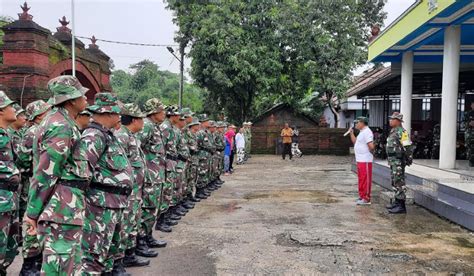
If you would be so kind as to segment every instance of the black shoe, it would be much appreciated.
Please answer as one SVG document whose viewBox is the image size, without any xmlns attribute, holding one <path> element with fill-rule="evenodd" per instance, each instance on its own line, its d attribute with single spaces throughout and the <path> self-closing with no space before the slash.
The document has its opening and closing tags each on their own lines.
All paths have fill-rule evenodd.
<svg viewBox="0 0 474 276">
<path fill-rule="evenodd" d="M 172 214 L 171 216 L 175 215 L 176 216 L 180 216 L 178 217 L 184 216 L 187 212 L 180 209 L 174 209 Z"/>
<path fill-rule="evenodd" d="M 193 209 L 195 206 L 195 204 L 190 200 L 187 201 L 182 204 L 182 205 L 184 208 L 189 209 Z"/>
<path fill-rule="evenodd" d="M 399 200 L 395 207 L 392 208 L 387 211 L 391 214 L 404 214 L 408 211 L 406 211 L 405 200 Z"/>
<path fill-rule="evenodd" d="M 139 257 L 136 255 L 135 254 L 135 250 L 134 248 L 132 249 L 127 249 L 125 252 L 125 256 L 123 260 L 123 266 L 126 267 L 137 267 L 146 266 L 150 264 L 150 261 L 146 259 Z"/>
<path fill-rule="evenodd" d="M 126 271 L 123 265 L 122 260 L 123 259 L 119 259 L 114 261 L 114 267 L 113 265 L 112 275 L 115 276 L 131 276 L 131 274 L 126 272 Z"/>
<path fill-rule="evenodd" d="M 190 199 L 189 200 L 194 203 L 197 203 L 201 201 L 201 199 L 196 197 L 190 197 Z"/>
<path fill-rule="evenodd" d="M 22 266 L 21 270 L 19 274 L 21 276 L 39 276 L 40 274 L 41 267 L 38 267 L 38 262 L 37 264 L 38 258 L 34 257 L 32 258 L 25 258 L 23 263 Z"/>
<path fill-rule="evenodd" d="M 165 222 L 161 224 L 160 224 L 155 227 L 155 231 L 156 230 L 163 232 L 169 233 L 172 232 L 172 228 L 167 224 Z"/>
<path fill-rule="evenodd" d="M 177 211 L 185 213 L 185 214 L 189 212 L 189 210 L 183 206 L 182 205 L 178 205 L 175 210 L 175 212 Z"/>
<path fill-rule="evenodd" d="M 397 202 L 395 200 L 394 202 L 389 204 L 384 207 L 387 209 L 391 209 L 397 206 Z"/>
<path fill-rule="evenodd" d="M 200 200 L 206 199 L 209 197 L 206 195 L 202 192 L 201 192 L 197 194 L 196 193 L 196 198 Z"/>
<path fill-rule="evenodd" d="M 174 213 L 169 215 L 169 219 L 174 220 L 180 220 L 181 218 L 181 216 Z"/>
<path fill-rule="evenodd" d="M 166 241 L 161 240 L 157 240 L 151 235 L 153 234 L 148 234 L 150 235 L 147 235 L 145 239 L 146 239 L 147 244 L 149 248 L 161 248 L 166 247 L 167 243 Z"/>
<path fill-rule="evenodd" d="M 173 226 L 178 225 L 178 221 L 177 220 L 165 219 L 164 223 L 170 227 L 171 226 Z"/>
<path fill-rule="evenodd" d="M 157 257 L 159 253 L 149 248 L 145 238 L 145 236 L 141 236 L 137 238 L 137 246 L 135 250 L 135 254 L 139 256 L 150 258 Z"/>
</svg>

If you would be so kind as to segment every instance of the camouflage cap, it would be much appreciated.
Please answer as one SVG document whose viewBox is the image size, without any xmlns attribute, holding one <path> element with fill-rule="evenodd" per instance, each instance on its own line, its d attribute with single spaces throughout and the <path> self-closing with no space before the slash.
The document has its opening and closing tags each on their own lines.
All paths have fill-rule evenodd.
<svg viewBox="0 0 474 276">
<path fill-rule="evenodd" d="M 181 112 L 183 116 L 190 117 L 190 116 L 194 116 L 196 114 L 192 112 L 190 108 L 182 108 Z"/>
<path fill-rule="evenodd" d="M 15 110 L 15 112 L 16 116 L 20 115 L 22 113 L 26 111 L 19 105 L 20 104 L 15 103 L 12 105 Z"/>
<path fill-rule="evenodd" d="M 142 118 L 146 117 L 146 114 L 142 112 L 138 105 L 134 103 L 128 103 L 123 105 L 122 112 L 121 114 L 137 118 Z"/>
<path fill-rule="evenodd" d="M 393 119 L 398 120 L 401 122 L 405 122 L 403 120 L 403 114 L 402 114 L 398 112 L 394 112 L 390 117 L 389 115 L 389 119 Z"/>
<path fill-rule="evenodd" d="M 209 120 L 209 127 L 212 128 L 216 127 L 216 122 L 212 120 Z"/>
<path fill-rule="evenodd" d="M 144 109 L 145 113 L 147 116 L 152 114 L 161 112 L 161 111 L 165 110 L 166 107 L 164 106 L 158 98 L 152 98 L 148 100 L 147 100 L 144 105 Z"/>
<path fill-rule="evenodd" d="M 187 124 L 186 128 L 187 127 L 190 127 L 196 125 L 200 125 L 199 119 L 197 118 L 193 118 L 193 121 L 191 123 Z"/>
<path fill-rule="evenodd" d="M 32 121 L 38 116 L 49 110 L 51 107 L 51 105 L 42 100 L 37 100 L 32 102 L 26 106 L 26 111 L 28 115 L 28 120 L 31 121 Z"/>
<path fill-rule="evenodd" d="M 66 101 L 82 97 L 89 89 L 82 86 L 78 79 L 76 77 L 68 75 L 64 75 L 51 79 L 48 83 L 48 90 L 53 94 L 51 99 L 48 102 L 52 105 L 57 105 Z"/>
<path fill-rule="evenodd" d="M 208 121 L 210 120 L 207 114 L 200 114 L 198 117 L 200 122 L 202 123 L 203 122 Z"/>
<path fill-rule="evenodd" d="M 166 111 L 166 114 L 172 116 L 181 116 L 181 111 L 180 113 L 179 108 L 175 105 L 171 105 L 170 107 L 169 105 Z"/>
<path fill-rule="evenodd" d="M 224 122 L 220 121 L 219 120 L 216 124 L 217 129 L 218 128 L 222 128 L 226 127 L 226 124 Z"/>
<path fill-rule="evenodd" d="M 97 93 L 95 96 L 94 105 L 90 106 L 87 108 L 90 112 L 102 114 L 103 113 L 115 113 L 119 114 L 121 113 L 121 109 L 118 104 L 118 100 L 116 96 L 109 92 L 100 92 L 102 93 Z"/>
<path fill-rule="evenodd" d="M 16 103 L 10 99 L 6 94 L 5 92 L 0 90 L 0 108 L 5 108 L 5 107 L 10 105 L 14 103 Z"/>
</svg>

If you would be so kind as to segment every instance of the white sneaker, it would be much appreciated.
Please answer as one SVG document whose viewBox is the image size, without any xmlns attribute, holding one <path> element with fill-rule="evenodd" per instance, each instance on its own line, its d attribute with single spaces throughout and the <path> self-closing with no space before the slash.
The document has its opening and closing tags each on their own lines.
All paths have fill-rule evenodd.
<svg viewBox="0 0 474 276">
<path fill-rule="evenodd" d="M 355 203 L 358 205 L 371 205 L 371 202 L 364 199 L 360 199 L 362 200 L 359 200 Z"/>
</svg>

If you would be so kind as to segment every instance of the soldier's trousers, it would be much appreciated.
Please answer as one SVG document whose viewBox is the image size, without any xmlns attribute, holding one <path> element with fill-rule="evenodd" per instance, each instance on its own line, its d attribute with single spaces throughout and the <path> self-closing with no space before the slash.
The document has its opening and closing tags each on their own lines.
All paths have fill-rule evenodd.
<svg viewBox="0 0 474 276">
<path fill-rule="evenodd" d="M 142 207 L 141 209 L 142 201 L 139 199 L 134 199 L 128 201 L 128 207 L 124 210 L 123 214 L 124 232 L 124 239 L 121 244 L 124 246 L 124 250 L 134 248 L 136 247 L 136 242 L 139 231 L 140 224 L 140 220 L 142 215 Z"/>
<path fill-rule="evenodd" d="M 82 270 L 85 275 L 96 275 L 105 272 L 111 272 L 114 261 L 124 257 L 123 247 L 120 246 L 124 238 L 123 223 L 123 209 L 114 209 L 91 205 L 87 203 L 84 222 L 84 234 L 82 244 L 83 255 L 82 260 Z"/>
<path fill-rule="evenodd" d="M 178 164 L 177 169 L 176 167 L 177 180 L 175 188 L 175 198 L 176 196 L 175 202 L 179 203 L 183 200 L 185 193 L 187 189 L 186 175 L 187 167 L 188 167 L 187 162 L 182 162 L 181 160 Z"/>
<path fill-rule="evenodd" d="M 143 236 L 146 235 L 151 234 L 153 230 L 153 226 L 156 220 L 158 210 L 156 209 L 158 208 L 144 208 L 142 207 L 141 215 L 140 226 L 138 230 L 139 232 L 139 236 Z"/>
<path fill-rule="evenodd" d="M 204 188 L 209 182 L 209 174 L 210 160 L 209 156 L 204 156 L 206 157 L 200 157 L 199 162 L 198 173 L 198 177 L 197 188 Z"/>
<path fill-rule="evenodd" d="M 406 190 L 405 183 L 405 165 L 401 160 L 397 159 L 393 159 L 388 161 L 391 171 L 391 182 L 394 189 L 395 195 L 395 199 L 403 200 L 407 199 L 405 194 Z"/>
<path fill-rule="evenodd" d="M 19 223 L 17 218 L 18 214 L 18 211 L 1 212 L 0 215 L 0 274 L 5 273 L 6 275 L 6 270 L 13 261 L 17 253 L 17 248 L 18 246 L 17 241 L 19 233 Z"/>
<path fill-rule="evenodd" d="M 196 192 L 197 173 L 198 167 L 197 165 L 193 164 L 189 164 L 186 175 L 187 181 L 187 189 L 186 193 L 194 197 Z"/>
<path fill-rule="evenodd" d="M 43 257 L 41 270 L 41 274 L 46 276 L 53 275 L 69 276 L 70 275 L 80 275 L 81 269 L 81 260 L 82 252 L 81 248 L 82 234 L 83 236 L 82 226 L 78 225 L 60 224 L 47 221 L 42 221 L 38 223 L 37 232 L 39 238 L 39 242 L 43 251 Z"/>
</svg>

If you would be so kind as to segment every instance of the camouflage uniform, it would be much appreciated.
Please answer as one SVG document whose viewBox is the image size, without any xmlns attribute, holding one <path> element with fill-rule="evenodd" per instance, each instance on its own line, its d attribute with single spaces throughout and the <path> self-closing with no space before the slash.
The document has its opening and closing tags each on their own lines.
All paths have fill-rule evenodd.
<svg viewBox="0 0 474 276">
<path fill-rule="evenodd" d="M 22 177 L 21 186 L 20 209 L 21 211 L 23 204 L 26 211 L 26 205 L 27 205 L 29 186 L 30 188 L 30 178 L 33 173 L 33 146 L 34 140 L 38 126 L 34 121 L 36 117 L 48 111 L 51 107 L 50 105 L 42 100 L 37 100 L 27 105 L 26 110 L 28 114 L 28 120 L 33 123 L 24 133 L 20 143 L 18 157 L 19 161 L 18 163 L 20 167 Z M 36 235 L 30 235 L 26 233 L 27 225 L 23 225 L 23 238 L 24 236 L 22 252 L 23 258 L 33 258 L 39 256 L 41 253 L 41 249 Z M 20 212 L 20 221 L 24 213 Z"/>
<path fill-rule="evenodd" d="M 251 145 L 251 141 L 252 137 L 251 130 L 250 125 L 251 127 L 251 122 L 247 122 L 243 125 L 247 126 L 245 128 L 244 134 L 245 144 L 245 158 L 246 160 L 249 156 L 250 158 Z"/>
<path fill-rule="evenodd" d="M 199 158 L 197 154 L 198 152 L 198 146 L 196 138 L 196 134 L 191 131 L 190 127 L 194 125 L 199 125 L 199 122 L 196 118 L 192 123 L 187 125 L 184 131 L 185 140 L 186 140 L 188 148 L 190 152 L 190 160 L 188 168 L 186 173 L 187 191 L 188 195 L 195 196 L 196 192 L 197 173 L 199 164 Z"/>
<path fill-rule="evenodd" d="M 143 235 L 151 234 L 153 230 L 153 225 L 162 201 L 162 192 L 166 169 L 165 164 L 165 157 L 166 153 L 162 138 L 162 134 L 158 123 L 154 123 L 149 119 L 145 119 L 143 130 L 139 132 L 138 136 L 145 158 L 147 170 L 143 191 L 142 215 L 140 231 L 139 235 Z M 163 104 L 156 98 L 151 98 L 145 104 L 145 110 L 148 115 L 155 113 L 161 112 L 164 108 Z"/>
<path fill-rule="evenodd" d="M 389 136 L 387 138 L 386 150 L 388 161 L 391 171 L 391 181 L 394 188 L 395 194 L 395 199 L 404 201 L 406 197 L 405 194 L 406 190 L 405 183 L 405 168 L 407 164 L 406 161 L 406 155 L 408 150 L 411 145 L 407 131 L 400 126 L 391 129 Z M 395 113 L 389 118 L 393 119 L 397 119 L 402 121 L 403 117 L 401 114 Z"/>
<path fill-rule="evenodd" d="M 83 131 L 83 132 L 74 154 L 75 159 L 88 164 L 88 171 L 90 186 L 86 193 L 86 207 L 84 223 L 84 232 L 82 244 L 83 255 L 82 260 L 82 269 L 85 274 L 97 274 L 103 272 L 111 272 L 114 265 L 121 265 L 121 260 L 124 256 L 124 249 L 121 245 L 124 233 L 123 228 L 123 211 L 128 205 L 128 198 L 132 191 L 132 184 L 133 180 L 132 168 L 125 151 L 110 129 L 108 129 L 94 121 Z M 119 114 L 121 110 L 117 103 L 117 98 L 110 93 L 98 93 L 95 97 L 95 103 L 87 109 L 95 114 L 102 114 L 106 113 Z"/>
<path fill-rule="evenodd" d="M 163 140 L 163 144 L 165 148 L 166 154 L 166 177 L 165 181 L 163 185 L 163 202 L 160 207 L 160 212 L 165 213 L 169 208 L 177 205 L 179 197 L 179 191 L 180 189 L 178 181 L 178 169 L 177 167 L 179 158 L 178 153 L 178 145 L 180 138 L 180 131 L 171 123 L 169 119 L 167 119 L 160 125 L 160 129 L 162 133 Z M 169 107 L 167 111 L 167 115 L 179 115 L 178 111 L 174 108 Z"/>
<path fill-rule="evenodd" d="M 0 275 L 6 275 L 6 270 L 13 261 L 17 253 L 17 242 L 19 233 L 18 210 L 18 196 L 20 177 L 20 173 L 14 161 L 14 156 L 12 140 L 5 129 L 0 128 L 0 154 L 1 158 L 0 163 Z M 13 103 L 3 91 L 0 91 L 0 108 L 5 108 Z"/>
<path fill-rule="evenodd" d="M 224 133 L 217 130 L 214 134 L 216 149 L 216 166 L 214 175 L 214 179 L 218 179 L 223 172 L 224 162 L 224 154 L 225 146 Z M 217 125 L 217 129 L 225 127 L 224 123 L 222 122 L 218 122 Z"/>
<path fill-rule="evenodd" d="M 191 159 L 191 155 L 190 150 L 188 146 L 189 141 L 188 140 L 189 136 L 185 135 L 186 128 L 182 128 L 184 129 L 179 129 L 179 142 L 177 147 L 178 153 L 178 159 L 177 170 L 178 174 L 179 192 L 179 202 L 183 201 L 188 193 L 187 177 L 188 169 L 190 166 Z M 186 116 L 182 116 L 179 120 L 186 120 Z"/>
<path fill-rule="evenodd" d="M 214 148 L 211 139 L 212 135 L 207 128 L 202 127 L 196 134 L 196 138 L 198 146 L 198 154 L 199 160 L 198 175 L 197 188 L 201 189 L 206 187 L 210 181 L 209 177 L 210 167 L 210 162 L 212 158 Z M 200 122 L 208 121 L 209 120 L 205 114 L 201 116 Z"/>
<path fill-rule="evenodd" d="M 211 156 L 209 166 L 209 174 L 208 178 L 211 183 L 214 183 L 216 179 L 215 176 L 217 169 L 219 157 L 217 150 L 216 143 L 217 133 L 215 129 L 216 127 L 216 122 L 212 121 L 210 121 L 210 122 L 209 139 L 210 142 L 212 155 Z"/>
<path fill-rule="evenodd" d="M 467 112 L 464 117 L 465 133 L 465 146 L 467 150 L 467 158 L 469 161 L 469 165 L 470 167 L 474 167 L 474 110 L 470 110 L 472 111 Z M 473 124 L 473 126 L 470 125 Z"/>
<path fill-rule="evenodd" d="M 85 175 L 85 165 L 73 159 L 73 148 L 80 137 L 80 133 L 75 122 L 71 117 L 66 109 L 56 106 L 42 121 L 37 127 L 33 143 L 33 175 L 31 179 L 26 216 L 37 222 L 37 234 L 43 253 L 41 273 L 45 275 L 72 275 L 80 271 L 82 230 L 85 204 L 84 197 L 87 182 L 83 181 Z M 70 76 L 61 76 L 48 81 L 48 90 L 54 94 L 50 101 L 51 105 L 57 105 L 69 100 L 83 97 L 88 89 L 81 86 L 77 78 Z"/>
</svg>

